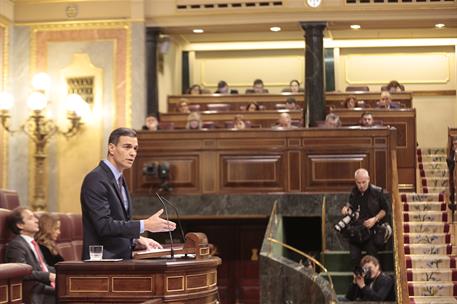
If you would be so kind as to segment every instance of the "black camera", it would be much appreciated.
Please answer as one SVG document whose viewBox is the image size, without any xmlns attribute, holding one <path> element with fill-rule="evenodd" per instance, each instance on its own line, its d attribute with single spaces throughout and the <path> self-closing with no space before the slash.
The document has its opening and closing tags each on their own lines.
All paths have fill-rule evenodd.
<svg viewBox="0 0 457 304">
<path fill-rule="evenodd" d="M 358 211 L 353 212 L 352 208 L 349 208 L 349 214 L 348 214 L 341 219 L 338 223 L 334 225 L 334 229 L 339 232 L 341 232 L 350 224 L 354 222 L 358 219 L 359 213 Z"/>
<path fill-rule="evenodd" d="M 354 275 L 363 277 L 365 281 L 366 280 L 369 280 L 371 277 L 371 268 L 369 267 L 362 267 L 358 265 L 358 266 L 355 267 L 353 272 L 354 274 Z"/>
<path fill-rule="evenodd" d="M 143 167 L 143 174 L 147 176 L 157 176 L 158 172 L 158 162 L 154 162 L 146 164 Z"/>
<path fill-rule="evenodd" d="M 166 161 L 160 161 L 162 162 L 155 161 L 154 162 L 148 163 L 143 166 L 143 174 L 147 176 L 156 177 L 160 179 L 161 183 L 159 187 L 160 191 L 168 192 L 172 191 L 172 188 L 170 184 L 170 163 Z"/>
</svg>

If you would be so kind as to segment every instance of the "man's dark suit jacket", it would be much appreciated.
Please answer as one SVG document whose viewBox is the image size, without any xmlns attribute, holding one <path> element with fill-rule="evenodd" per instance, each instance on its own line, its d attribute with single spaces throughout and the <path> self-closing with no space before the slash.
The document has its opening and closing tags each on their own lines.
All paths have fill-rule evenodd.
<svg viewBox="0 0 457 304">
<path fill-rule="evenodd" d="M 81 202 L 83 221 L 83 259 L 89 259 L 89 245 L 103 245 L 103 258 L 108 259 L 114 258 L 131 259 L 132 240 L 140 237 L 140 221 L 130 221 L 132 207 L 126 184 L 124 184 L 128 199 L 128 211 L 123 207 L 121 191 L 110 168 L 102 161 L 99 165 L 86 176 L 83 182 L 81 192 Z"/>
<path fill-rule="evenodd" d="M 42 271 L 39 263 L 32 250 L 25 240 L 19 235 L 9 242 L 6 248 L 5 257 L 5 262 L 16 263 L 23 263 L 32 266 L 32 274 L 24 278 L 24 290 L 23 294 L 25 303 L 32 304 L 55 303 L 55 290 L 50 286 L 49 273 Z M 55 272 L 53 267 L 48 266 L 48 271 Z"/>
</svg>

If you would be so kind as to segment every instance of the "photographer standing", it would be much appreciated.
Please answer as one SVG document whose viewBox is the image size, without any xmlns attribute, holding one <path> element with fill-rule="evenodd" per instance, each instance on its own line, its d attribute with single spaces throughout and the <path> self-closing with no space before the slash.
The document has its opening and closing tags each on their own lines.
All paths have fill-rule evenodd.
<svg viewBox="0 0 457 304">
<path fill-rule="evenodd" d="M 353 282 L 346 295 L 346 298 L 351 301 L 357 300 L 370 301 L 395 301 L 394 284 L 392 277 L 381 271 L 378 259 L 367 254 L 360 262 L 360 266 L 356 268 L 353 274 L 354 278 Z"/>
<path fill-rule="evenodd" d="M 368 255 L 376 256 L 379 249 L 384 245 L 385 237 L 385 230 L 380 224 L 384 222 L 384 219 L 388 211 L 388 207 L 381 188 L 371 184 L 369 174 L 366 169 L 361 168 L 355 171 L 355 182 L 356 186 L 353 188 L 349 198 L 349 202 L 341 210 L 342 215 L 347 216 L 357 211 L 358 216 L 350 228 L 360 228 L 354 236 L 349 237 L 349 248 L 352 262 L 355 267 L 359 264 L 362 254 L 362 250 L 366 251 Z"/>
</svg>

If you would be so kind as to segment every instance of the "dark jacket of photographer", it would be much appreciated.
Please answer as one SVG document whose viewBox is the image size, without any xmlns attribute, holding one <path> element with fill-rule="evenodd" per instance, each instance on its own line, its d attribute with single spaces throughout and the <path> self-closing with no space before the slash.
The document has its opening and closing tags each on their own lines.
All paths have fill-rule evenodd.
<svg viewBox="0 0 457 304">
<path fill-rule="evenodd" d="M 370 184 L 366 191 L 363 193 L 360 192 L 356 186 L 353 188 L 349 198 L 349 203 L 353 211 L 357 211 L 360 208 L 359 218 L 358 218 L 357 222 L 362 224 L 366 220 L 370 218 L 374 217 L 378 214 L 380 210 L 384 210 L 387 215 L 388 211 L 388 207 L 387 203 L 383 194 L 382 188 L 378 187 L 374 185 Z M 384 218 L 379 221 L 384 223 Z"/>
<path fill-rule="evenodd" d="M 381 272 L 377 278 L 373 281 L 366 280 L 365 285 L 362 289 L 355 283 L 353 283 L 346 294 L 346 298 L 351 301 L 359 300 L 370 301 L 395 301 L 394 284 L 392 277 L 382 272 Z"/>
</svg>

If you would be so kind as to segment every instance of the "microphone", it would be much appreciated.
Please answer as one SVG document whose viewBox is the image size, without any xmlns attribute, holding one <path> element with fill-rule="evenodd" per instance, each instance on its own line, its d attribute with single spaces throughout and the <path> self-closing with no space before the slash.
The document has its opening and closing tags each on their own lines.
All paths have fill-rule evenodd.
<svg viewBox="0 0 457 304">
<path fill-rule="evenodd" d="M 170 242 L 170 254 L 172 260 L 174 257 L 173 240 L 172 234 L 171 230 L 169 230 Z M 167 209 L 164 202 L 161 197 L 157 192 L 156 195 L 158 197 L 164 208 L 166 217 L 166 220 L 169 221 L 169 217 L 168 214 Z"/>
<path fill-rule="evenodd" d="M 185 242 L 185 235 L 182 227 L 180 218 L 178 210 L 174 204 L 173 204 L 163 196 L 159 195 L 161 194 L 156 193 L 158 196 L 162 198 L 164 202 L 165 202 L 174 209 L 175 212 L 177 217 L 177 220 L 181 235 L 183 242 Z"/>
</svg>

